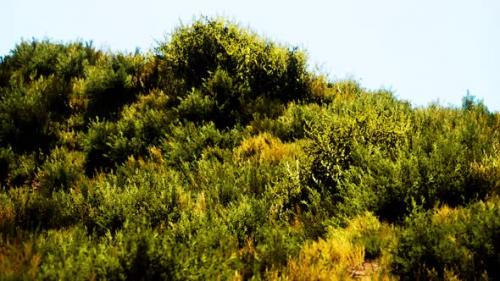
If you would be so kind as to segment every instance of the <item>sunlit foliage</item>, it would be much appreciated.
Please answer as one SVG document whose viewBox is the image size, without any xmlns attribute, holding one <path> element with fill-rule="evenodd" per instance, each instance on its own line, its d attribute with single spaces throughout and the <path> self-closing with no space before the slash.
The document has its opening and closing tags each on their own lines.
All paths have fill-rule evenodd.
<svg viewBox="0 0 500 281">
<path fill-rule="evenodd" d="M 331 81 L 324 75 L 310 70 L 304 50 L 264 39 L 255 33 L 223 19 L 203 18 L 179 27 L 151 52 L 130 54 L 101 51 L 84 42 L 62 43 L 35 40 L 21 42 L 0 60 L 0 280 L 284 280 L 499 280 L 500 115 L 472 96 L 466 95 L 460 108 L 433 105 L 417 109 L 385 90 L 368 91 L 355 81 Z"/>
</svg>

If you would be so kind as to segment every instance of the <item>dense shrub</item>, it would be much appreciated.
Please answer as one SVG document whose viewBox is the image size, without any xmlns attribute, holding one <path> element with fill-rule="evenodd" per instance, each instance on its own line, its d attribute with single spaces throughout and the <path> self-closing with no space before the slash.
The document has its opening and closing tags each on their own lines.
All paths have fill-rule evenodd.
<svg viewBox="0 0 500 281">
<path fill-rule="evenodd" d="M 12 167 L 16 159 L 14 154 L 11 148 L 7 147 L 8 148 L 0 148 L 0 186 L 5 187 L 7 183 L 10 171 L 13 167 Z"/>
<path fill-rule="evenodd" d="M 188 164 L 203 157 L 203 154 L 214 152 L 216 158 L 220 158 L 215 151 L 209 149 L 211 148 L 218 147 L 224 149 L 233 148 L 242 137 L 239 133 L 238 129 L 234 129 L 230 131 L 223 132 L 215 127 L 214 123 L 208 123 L 201 126 L 197 126 L 193 123 L 187 123 L 181 126 L 175 124 L 171 126 L 170 133 L 165 139 L 162 144 L 165 152 L 165 160 L 172 165 L 179 167 L 184 164 Z"/>
<path fill-rule="evenodd" d="M 445 121 L 437 119 L 426 111 L 411 112 L 407 104 L 395 101 L 389 94 L 381 92 L 370 95 L 362 94 L 355 100 L 348 99 L 335 101 L 328 112 L 323 112 L 311 128 L 309 136 L 313 141 L 309 151 L 313 156 L 308 183 L 320 191 L 328 199 L 325 203 L 332 214 L 349 217 L 369 209 L 389 220 L 400 219 L 410 211 L 414 202 L 426 208 L 431 208 L 438 204 L 444 203 L 454 206 L 485 197 L 495 189 L 495 182 L 478 178 L 478 162 L 485 155 L 496 155 L 490 140 L 485 136 L 495 134 L 487 124 L 487 119 L 479 119 L 467 112 L 460 112 L 450 109 L 428 109 L 446 117 Z M 484 123 L 473 126 L 474 130 L 470 131 L 470 125 L 478 122 Z M 445 127 L 445 122 L 454 123 Z M 465 136 L 473 141 L 464 140 Z"/>
<path fill-rule="evenodd" d="M 383 248 L 385 248 L 394 241 L 394 236 L 393 231 L 387 226 L 382 224 L 370 213 L 354 218 L 345 229 L 334 228 L 330 228 L 326 238 L 304 245 L 299 254 L 290 260 L 284 274 L 285 278 L 289 280 L 356 280 L 357 272 L 364 272 L 362 274 L 371 278 L 376 278 L 380 276 L 384 279 L 389 279 L 390 275 L 376 267 L 368 268 L 364 268 L 363 265 L 366 255 L 370 259 L 381 254 Z"/>
<path fill-rule="evenodd" d="M 12 89 L 4 94 L 0 98 L 0 142 L 2 146 L 11 146 L 15 151 L 20 152 L 35 151 L 39 149 L 47 150 L 54 144 L 56 136 L 54 130 L 54 125 L 51 121 L 50 116 L 50 107 L 45 101 L 45 89 L 43 88 L 46 84 L 42 77 L 42 80 L 37 81 L 29 88 L 18 88 Z"/>
<path fill-rule="evenodd" d="M 103 121 L 96 121 L 91 124 L 84 143 L 84 150 L 86 154 L 86 173 L 90 175 L 100 169 L 108 169 L 113 168 L 114 161 L 107 154 L 111 145 L 108 138 L 119 138 L 123 136 L 118 135 L 115 123 Z M 126 152 L 121 155 L 121 161 L 124 161 L 127 157 L 128 153 Z"/>
<path fill-rule="evenodd" d="M 287 158 L 292 159 L 301 152 L 299 147 L 295 144 L 284 144 L 278 139 L 267 133 L 264 133 L 257 136 L 245 139 L 235 150 L 235 157 L 237 161 L 242 161 L 249 160 L 253 161 L 275 163 Z"/>
<path fill-rule="evenodd" d="M 10 234 L 24 230 L 33 231 L 42 229 L 61 228 L 75 224 L 79 218 L 77 210 L 80 206 L 75 202 L 73 194 L 69 194 L 61 192 L 55 192 L 47 196 L 43 193 L 33 192 L 28 188 L 24 187 L 9 190 L 7 194 L 7 199 L 2 203 L 6 209 L 3 214 L 12 224 L 4 225 L 4 228 L 0 229 L 0 234 Z"/>
<path fill-rule="evenodd" d="M 18 154 L 12 153 L 11 149 L 7 149 L 3 154 L 4 160 L 7 165 L 6 176 L 3 180 L 6 184 L 3 189 L 8 189 L 14 187 L 18 187 L 22 186 L 31 185 L 33 181 L 37 167 L 38 159 L 36 153 Z"/>
<path fill-rule="evenodd" d="M 464 280 L 496 280 L 500 273 L 498 268 L 499 252 L 499 238 L 500 224 L 498 198 L 487 202 L 476 203 L 466 208 L 454 210 L 446 206 L 432 213 L 417 214 L 407 220 L 407 228 L 404 229 L 397 247 L 393 264 L 394 270 L 405 279 L 412 280 L 439 280 L 452 275 Z"/>
<path fill-rule="evenodd" d="M 91 42 L 84 43 L 78 42 L 66 44 L 43 41 L 31 40 L 33 41 L 24 41 L 17 45 L 11 53 L 3 58 L 2 63 L 2 68 L 11 76 L 6 78 L 0 86 L 4 86 L 8 83 L 35 80 L 43 76 L 47 77 L 54 74 L 67 80 L 73 77 L 79 77 L 83 75 L 84 64 L 94 64 L 96 59 L 102 55 L 102 52 L 98 51 L 93 47 Z"/>
<path fill-rule="evenodd" d="M 432 105 L 415 109 L 386 90 L 368 91 L 352 80 L 330 81 L 327 76 L 308 70 L 305 54 L 297 48 L 276 44 L 223 19 L 202 18 L 178 28 L 151 53 L 115 53 L 96 50 L 91 43 L 57 43 L 35 40 L 22 42 L 0 61 L 0 280 L 352 280 L 365 279 L 386 280 L 409 279 L 466 280 L 499 279 L 498 262 L 500 167 L 500 116 L 468 94 L 460 108 Z"/>
<path fill-rule="evenodd" d="M 153 92 L 148 95 L 143 96 L 135 103 L 125 107 L 122 111 L 119 119 L 114 122 L 97 120 L 92 122 L 86 135 L 84 141 L 84 150 L 86 153 L 87 159 L 86 163 L 87 173 L 91 174 L 96 170 L 102 169 L 106 170 L 113 169 L 118 165 L 126 161 L 129 156 L 137 156 L 146 154 L 148 147 L 160 144 L 170 130 L 173 113 L 168 111 L 165 107 L 168 100 L 162 92 Z"/>
<path fill-rule="evenodd" d="M 203 98 L 198 98 L 202 111 L 213 110 L 207 117 L 221 127 L 231 126 L 239 122 L 244 122 L 249 120 L 254 112 L 254 103 L 259 101 L 259 96 L 269 100 L 291 101 L 307 97 L 309 81 L 304 54 L 296 49 L 283 47 L 263 40 L 251 33 L 223 20 L 211 20 L 201 19 L 188 26 L 182 26 L 173 34 L 167 43 L 159 47 L 158 51 L 169 71 L 173 73 L 175 78 L 183 81 L 186 93 L 193 88 L 200 89 L 199 94 L 210 97 L 215 104 L 207 108 L 208 102 L 202 102 Z M 181 93 L 181 99 L 187 94 Z"/>
<path fill-rule="evenodd" d="M 67 190 L 80 182 L 84 174 L 84 157 L 82 153 L 74 152 L 70 152 L 62 148 L 54 148 L 51 152 L 51 154 L 45 162 L 40 168 L 35 180 L 36 184 L 35 188 L 40 190 L 41 192 L 49 194 L 53 191 L 62 190 Z"/>
<path fill-rule="evenodd" d="M 113 119 L 118 116 L 123 106 L 134 101 L 140 88 L 138 84 L 138 72 L 142 63 L 142 58 L 132 57 L 128 57 L 121 55 L 110 57 L 104 57 L 96 62 L 96 65 L 86 68 L 84 84 L 84 96 L 86 100 L 86 118 L 93 120 L 94 117 Z"/>
</svg>

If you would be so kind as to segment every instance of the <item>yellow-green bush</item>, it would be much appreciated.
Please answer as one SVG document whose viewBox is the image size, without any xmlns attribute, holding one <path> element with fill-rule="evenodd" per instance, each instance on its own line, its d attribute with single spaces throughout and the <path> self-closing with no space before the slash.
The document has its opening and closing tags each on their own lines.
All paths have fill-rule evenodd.
<svg viewBox="0 0 500 281">
<path fill-rule="evenodd" d="M 372 214 L 368 213 L 353 219 L 346 228 L 329 228 L 326 239 L 321 239 L 304 245 L 297 257 L 292 257 L 289 261 L 283 277 L 284 280 L 354 280 L 362 276 L 367 276 L 373 278 L 388 279 L 392 278 L 390 274 L 386 258 L 389 245 L 394 242 L 394 231 L 389 227 L 380 223 Z M 367 261 L 376 265 L 369 268 L 365 263 Z M 370 259 L 367 260 L 367 254 L 370 254 Z M 375 257 L 380 259 L 373 260 Z"/>
<path fill-rule="evenodd" d="M 453 275 L 463 280 L 496 280 L 500 275 L 498 267 L 499 239 L 498 233 L 500 229 L 500 212 L 498 197 L 488 201 L 476 203 L 464 208 L 452 209 L 445 206 L 433 212 L 422 214 L 416 214 L 407 220 L 406 228 L 402 231 L 401 236 L 394 255 L 393 267 L 396 273 L 400 275 L 403 280 L 441 280 L 447 276 Z"/>
<path fill-rule="evenodd" d="M 435 105 L 415 108 L 386 90 L 367 90 L 353 80 L 329 81 L 328 76 L 309 70 L 304 52 L 288 45 L 276 44 L 224 19 L 201 18 L 178 28 L 150 53 L 116 53 L 97 50 L 89 43 L 58 43 L 32 40 L 22 42 L 0 60 L 0 280 L 324 280 L 463 279 L 467 280 L 498 279 L 498 193 L 499 189 L 500 113 L 490 112 L 484 104 L 468 94 L 460 108 Z"/>
<path fill-rule="evenodd" d="M 268 133 L 263 133 L 256 136 L 245 139 L 242 142 L 235 150 L 235 161 L 244 161 L 248 160 L 260 162 L 272 163 L 276 163 L 282 160 L 292 160 L 298 158 L 302 152 L 300 146 L 295 143 L 282 143 L 281 140 Z"/>
<path fill-rule="evenodd" d="M 84 163 L 85 159 L 83 153 L 79 152 L 71 152 L 63 148 L 56 147 L 51 152 L 51 154 L 45 162 L 41 166 L 35 178 L 35 183 L 33 183 L 33 187 L 41 192 L 49 194 L 53 191 L 62 190 L 67 190 L 75 186 L 80 183 L 84 176 Z"/>
</svg>

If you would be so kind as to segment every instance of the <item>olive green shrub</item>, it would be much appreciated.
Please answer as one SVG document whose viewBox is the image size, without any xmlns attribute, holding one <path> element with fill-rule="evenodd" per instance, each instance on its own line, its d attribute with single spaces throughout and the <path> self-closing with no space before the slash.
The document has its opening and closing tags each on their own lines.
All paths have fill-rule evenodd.
<svg viewBox="0 0 500 281">
<path fill-rule="evenodd" d="M 328 75 L 311 70 L 304 51 L 289 45 L 275 43 L 223 18 L 199 18 L 187 25 L 181 25 L 149 52 L 121 53 L 100 50 L 85 42 L 21 41 L 9 54 L 0 57 L 0 280 L 427 280 L 499 280 L 498 232 L 500 173 L 500 113 L 489 111 L 484 103 L 467 93 L 460 108 L 435 104 L 417 108 L 386 90 L 367 90 L 355 80 L 329 80 Z"/>
</svg>

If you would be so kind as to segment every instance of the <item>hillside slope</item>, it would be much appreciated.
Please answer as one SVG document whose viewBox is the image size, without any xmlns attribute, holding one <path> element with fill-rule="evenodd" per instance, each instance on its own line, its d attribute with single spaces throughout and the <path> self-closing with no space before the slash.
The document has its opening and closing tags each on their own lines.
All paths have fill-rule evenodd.
<svg viewBox="0 0 500 281">
<path fill-rule="evenodd" d="M 296 48 L 273 43 L 222 19 L 201 19 L 190 25 L 177 28 L 168 40 L 149 53 L 126 54 L 103 52 L 84 42 L 60 43 L 33 40 L 19 43 L 0 63 L 0 280 L 210 280 L 214 279 L 317 280 L 381 279 L 386 280 L 499 280 L 500 274 L 500 114 L 489 112 L 485 105 L 466 95 L 462 108 L 447 108 L 435 105 L 416 109 L 385 90 L 366 90 L 354 81 L 331 81 L 308 70 L 305 53 Z"/>
</svg>

